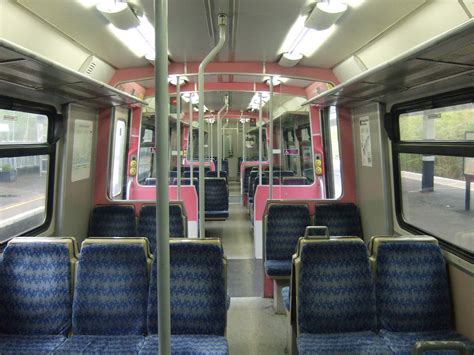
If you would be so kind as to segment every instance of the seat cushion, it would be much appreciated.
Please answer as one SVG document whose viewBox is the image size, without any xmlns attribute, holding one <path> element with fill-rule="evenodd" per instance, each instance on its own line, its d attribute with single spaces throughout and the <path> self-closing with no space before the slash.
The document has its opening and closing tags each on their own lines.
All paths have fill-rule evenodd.
<svg viewBox="0 0 474 355">
<path fill-rule="evenodd" d="M 70 257 L 68 248 L 65 244 L 43 243 L 14 243 L 6 247 L 0 275 L 0 333 L 6 334 L 39 335 L 66 335 L 70 328 L 71 320 L 71 304 L 72 300 L 71 289 Z"/>
<path fill-rule="evenodd" d="M 410 355 L 417 341 L 460 341 L 465 343 L 470 351 L 469 353 L 473 353 L 474 349 L 474 344 L 466 338 L 454 331 L 447 330 L 418 332 L 393 332 L 385 330 L 381 330 L 379 334 L 384 340 L 387 345 L 389 346 L 390 350 L 399 354 L 405 354 Z M 455 352 L 449 352 L 443 351 L 443 353 L 457 353 Z M 439 355 L 439 352 L 435 353 Z"/>
<path fill-rule="evenodd" d="M 304 235 L 306 227 L 310 224 L 310 214 L 307 206 L 303 205 L 279 204 L 269 206 L 266 226 L 265 245 L 265 250 L 266 260 L 286 260 L 291 262 L 292 256 L 295 252 L 298 239 Z"/>
<path fill-rule="evenodd" d="M 266 260 L 264 264 L 267 275 L 271 277 L 281 276 L 285 276 L 290 277 L 291 275 L 292 261 L 290 260 Z"/>
<path fill-rule="evenodd" d="M 137 354 L 142 347 L 145 341 L 145 336 L 96 336 L 80 335 L 78 336 L 73 336 L 67 339 L 55 352 L 55 354 Z"/>
<path fill-rule="evenodd" d="M 205 214 L 206 218 L 227 218 L 229 217 L 229 213 L 226 209 L 226 211 L 206 211 Z"/>
<path fill-rule="evenodd" d="M 304 244 L 301 249 L 301 269 L 298 293 L 298 320 L 301 333 L 319 334 L 324 333 L 346 333 L 370 331 L 377 330 L 375 296 L 372 273 L 370 269 L 367 249 L 362 240 L 345 241 L 341 240 L 334 240 L 321 243 L 312 243 Z"/>
<path fill-rule="evenodd" d="M 143 335 L 146 331 L 146 317 L 148 290 L 147 262 L 144 250 L 141 245 L 118 244 L 90 244 L 82 247 L 77 267 L 75 294 L 73 302 L 72 329 L 74 335 Z"/>
<path fill-rule="evenodd" d="M 290 287 L 283 287 L 281 292 L 282 294 L 283 301 L 286 311 L 289 311 L 290 309 Z"/>
<path fill-rule="evenodd" d="M 327 226 L 331 236 L 355 236 L 362 237 L 362 230 L 360 216 L 357 206 L 351 203 L 335 203 L 337 204 L 319 205 L 317 203 L 315 210 L 315 226 Z"/>
<path fill-rule="evenodd" d="M 0 354 L 49 354 L 61 345 L 66 339 L 64 336 L 56 335 L 43 335 L 39 336 L 31 335 L 0 335 Z"/>
<path fill-rule="evenodd" d="M 317 354 L 327 353 L 342 354 L 385 354 L 390 353 L 390 349 L 385 344 L 381 337 L 377 336 L 374 332 L 369 331 L 365 332 L 343 333 L 314 334 L 304 333 L 298 336 L 297 341 L 298 350 L 300 355 Z"/>
<path fill-rule="evenodd" d="M 414 332 L 451 329 L 451 306 L 447 273 L 441 249 L 436 245 L 428 243 L 408 242 L 406 243 L 388 243 L 380 246 L 376 263 L 376 287 L 379 328 L 397 332 Z"/>
<path fill-rule="evenodd" d="M 228 354 L 228 344 L 226 338 L 222 336 L 202 335 L 173 335 L 171 338 L 171 353 L 174 355 L 205 355 L 209 354 L 216 355 L 224 355 Z M 153 355 L 157 354 L 159 342 L 158 335 L 147 337 L 144 345 L 139 354 L 142 355 Z"/>
</svg>

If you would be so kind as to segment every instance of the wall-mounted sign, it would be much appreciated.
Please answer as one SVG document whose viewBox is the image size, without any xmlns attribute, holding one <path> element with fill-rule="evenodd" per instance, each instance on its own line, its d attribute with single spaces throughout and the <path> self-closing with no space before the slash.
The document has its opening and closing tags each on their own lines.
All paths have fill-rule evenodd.
<svg viewBox="0 0 474 355">
<path fill-rule="evenodd" d="M 299 149 L 297 148 L 290 148 L 288 149 L 284 149 L 284 155 L 287 156 L 299 156 Z"/>
<path fill-rule="evenodd" d="M 362 166 L 372 167 L 372 159 L 371 142 L 370 127 L 369 116 L 364 116 L 359 118 L 360 140 L 361 157 L 362 161 Z"/>
</svg>

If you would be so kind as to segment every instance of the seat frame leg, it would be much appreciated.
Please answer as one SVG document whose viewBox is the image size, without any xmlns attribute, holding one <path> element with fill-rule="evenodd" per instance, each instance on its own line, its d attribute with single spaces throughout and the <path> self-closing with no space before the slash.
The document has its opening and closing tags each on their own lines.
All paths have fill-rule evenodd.
<svg viewBox="0 0 474 355">
<path fill-rule="evenodd" d="M 275 313 L 278 314 L 285 314 L 286 312 L 283 301 L 283 296 L 282 298 L 281 292 L 283 287 L 289 286 L 289 280 L 287 279 L 274 279 L 273 282 L 273 308 Z"/>
</svg>

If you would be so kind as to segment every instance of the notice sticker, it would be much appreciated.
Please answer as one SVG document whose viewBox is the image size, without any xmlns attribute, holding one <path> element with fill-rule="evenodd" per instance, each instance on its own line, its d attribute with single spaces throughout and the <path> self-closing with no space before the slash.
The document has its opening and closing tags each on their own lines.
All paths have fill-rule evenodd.
<svg viewBox="0 0 474 355">
<path fill-rule="evenodd" d="M 362 166 L 372 167 L 372 156 L 371 145 L 370 124 L 368 116 L 364 116 L 359 118 L 360 138 L 361 154 L 362 162 Z"/>
<path fill-rule="evenodd" d="M 90 178 L 91 157 L 92 149 L 93 126 L 93 122 L 91 121 L 82 120 L 76 119 L 74 127 L 74 133 L 73 146 L 72 161 L 71 182 L 75 182 L 81 180 Z"/>
</svg>

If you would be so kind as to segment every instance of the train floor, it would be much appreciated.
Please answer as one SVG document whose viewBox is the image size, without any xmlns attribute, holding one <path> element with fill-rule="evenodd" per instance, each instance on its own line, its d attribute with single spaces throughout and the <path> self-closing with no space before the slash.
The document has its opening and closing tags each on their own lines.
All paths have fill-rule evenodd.
<svg viewBox="0 0 474 355">
<path fill-rule="evenodd" d="M 276 315 L 273 310 L 272 300 L 263 298 L 263 261 L 254 258 L 253 231 L 250 221 L 247 208 L 241 205 L 240 196 L 240 184 L 235 181 L 229 181 L 230 196 L 229 201 L 230 216 L 225 222 L 219 221 L 206 221 L 206 236 L 211 237 L 222 237 L 224 251 L 228 259 L 228 292 L 231 297 L 231 305 L 228 313 L 227 328 L 227 337 L 229 344 L 230 355 L 244 354 L 249 355 L 286 354 L 286 335 L 287 329 L 286 324 L 287 320 L 285 315 Z"/>
</svg>

